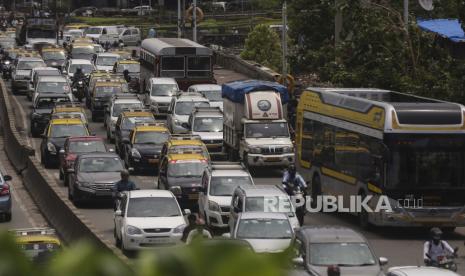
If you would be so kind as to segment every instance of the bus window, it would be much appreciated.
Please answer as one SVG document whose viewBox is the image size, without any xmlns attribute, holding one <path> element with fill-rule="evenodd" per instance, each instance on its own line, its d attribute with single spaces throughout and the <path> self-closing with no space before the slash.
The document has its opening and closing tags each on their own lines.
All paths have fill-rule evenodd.
<svg viewBox="0 0 465 276">
<path fill-rule="evenodd" d="M 210 76 L 210 70 L 211 66 L 210 61 L 210 57 L 188 57 L 188 61 L 187 76 L 190 77 L 206 77 Z"/>
<path fill-rule="evenodd" d="M 185 76 L 185 70 L 184 57 L 162 57 L 161 62 L 160 78 L 161 77 L 168 77 L 181 78 Z"/>
</svg>

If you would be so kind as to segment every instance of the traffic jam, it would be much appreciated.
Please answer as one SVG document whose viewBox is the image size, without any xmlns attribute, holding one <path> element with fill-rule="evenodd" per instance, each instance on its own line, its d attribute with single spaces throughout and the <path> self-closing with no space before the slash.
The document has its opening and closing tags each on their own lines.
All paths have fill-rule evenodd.
<svg viewBox="0 0 465 276">
<path fill-rule="evenodd" d="M 22 97 L 31 107 L 27 112 L 28 136 L 38 141 L 36 149 L 40 162 L 46 170 L 58 173 L 58 178 L 70 201 L 84 211 L 94 204 L 104 202 L 112 217 L 114 244 L 130 257 L 140 251 L 187 245 L 197 239 L 236 239 L 258 254 L 282 252 L 292 248 L 295 271 L 306 271 L 304 275 L 455 275 L 457 250 L 441 239 L 443 233 L 465 225 L 465 216 L 445 203 L 441 217 L 428 217 L 427 200 L 435 200 L 425 190 L 425 207 L 414 209 L 397 204 L 406 194 L 418 196 L 420 188 L 415 183 L 403 194 L 395 177 L 401 180 L 422 178 L 433 186 L 437 176 L 410 166 L 412 155 L 426 160 L 424 144 L 433 143 L 446 147 L 451 159 L 461 141 L 451 139 L 424 142 L 424 136 L 434 123 L 448 125 L 447 118 L 433 120 L 429 127 L 415 133 L 425 125 L 416 126 L 415 116 L 442 116 L 438 113 L 425 115 L 421 105 L 440 105 L 451 114 L 459 107 L 457 114 L 461 121 L 465 113 L 464 106 L 377 89 L 309 88 L 297 95 L 286 86 L 276 82 L 249 79 L 229 81 L 218 85 L 214 73 L 214 54 L 211 49 L 188 39 L 174 38 L 142 38 L 139 28 L 123 26 L 90 26 L 82 24 L 66 24 L 55 38 L 31 42 L 22 29 L 38 24 L 56 26 L 52 23 L 26 20 L 21 27 L 6 29 L 0 33 L 1 73 L 12 97 Z M 370 203 L 381 199 L 390 210 L 377 212 L 355 211 L 356 220 L 363 229 L 383 226 L 406 227 L 414 226 L 421 221 L 432 233 L 425 245 L 423 258 L 426 264 L 388 268 L 388 258 L 377 256 L 364 234 L 349 227 L 308 224 L 315 205 L 331 196 L 337 196 L 346 203 L 354 197 L 371 198 Z M 19 244 L 38 262 L 50 252 L 63 246 L 53 228 L 14 229 Z M 9 185 L 12 176 L 2 175 L 0 179 L 0 210 L 7 222 L 12 219 Z M 282 178 L 278 185 L 264 184 L 255 176 L 277 170 Z M 150 188 L 137 182 L 139 174 L 149 179 Z M 23 35 L 25 46 L 17 46 L 16 33 Z"/>
</svg>

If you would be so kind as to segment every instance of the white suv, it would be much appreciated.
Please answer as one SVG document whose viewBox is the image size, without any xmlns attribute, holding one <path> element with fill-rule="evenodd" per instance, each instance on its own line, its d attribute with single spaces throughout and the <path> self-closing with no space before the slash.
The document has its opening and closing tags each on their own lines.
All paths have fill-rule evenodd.
<svg viewBox="0 0 465 276">
<path fill-rule="evenodd" d="M 122 112 L 122 111 L 126 109 L 135 109 L 135 110 L 144 108 L 143 104 L 136 95 L 127 93 L 123 94 L 118 94 L 113 96 L 111 102 L 104 115 L 104 126 L 106 127 L 107 137 L 110 141 L 114 141 L 115 127 L 118 117 Z"/>
<path fill-rule="evenodd" d="M 253 179 L 247 169 L 241 163 L 229 162 L 214 162 L 211 167 L 206 169 L 202 178 L 202 187 L 199 196 L 199 213 L 204 219 L 208 226 L 223 228 L 228 226 L 232 194 L 237 186 L 242 185 L 240 186 L 254 185 Z"/>
<path fill-rule="evenodd" d="M 187 129 L 181 125 L 188 123 L 189 117 L 196 106 L 197 107 L 210 107 L 209 101 L 199 93 L 193 93 L 181 92 L 177 97 L 173 98 L 169 107 L 167 117 L 167 125 L 169 129 L 172 134 L 184 134 L 188 133 L 188 129 Z"/>
<path fill-rule="evenodd" d="M 163 246 L 167 246 L 180 244 L 183 231 L 186 226 L 186 222 L 175 196 L 170 191 L 162 190 L 136 190 L 134 191 L 125 192 L 120 204 L 114 214 L 114 233 L 116 245 L 121 247 L 123 251 L 129 251 L 145 249 Z M 185 213 L 190 213 L 186 209 Z"/>
<path fill-rule="evenodd" d="M 171 78 L 150 78 L 150 79 L 145 88 L 145 94 L 146 92 L 145 100 L 145 104 L 148 105 L 153 112 L 158 115 L 166 115 L 169 106 L 174 96 L 176 96 L 179 91 L 179 87 L 175 79 Z"/>
</svg>

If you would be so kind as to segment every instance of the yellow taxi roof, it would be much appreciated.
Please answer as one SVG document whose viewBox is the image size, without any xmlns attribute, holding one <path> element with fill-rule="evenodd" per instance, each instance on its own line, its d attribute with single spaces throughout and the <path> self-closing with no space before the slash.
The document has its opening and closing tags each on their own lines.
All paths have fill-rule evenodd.
<svg viewBox="0 0 465 276">
<path fill-rule="evenodd" d="M 80 120 L 82 119 L 74 118 L 71 119 L 67 118 L 65 119 L 53 119 L 51 120 L 51 124 L 56 125 L 63 125 L 70 124 L 68 125 L 77 124 L 81 124 L 82 126 L 83 122 Z"/>
<path fill-rule="evenodd" d="M 89 42 L 83 41 L 75 41 L 72 45 L 73 48 L 84 47 L 93 47 L 93 44 Z"/>
<path fill-rule="evenodd" d="M 64 52 L 64 49 L 60 47 L 56 47 L 58 48 L 44 48 L 43 47 L 42 52 Z"/>
<path fill-rule="evenodd" d="M 118 65 L 121 64 L 139 64 L 139 62 L 135 60 L 122 60 L 117 63 Z"/>
<path fill-rule="evenodd" d="M 200 140 L 169 140 L 169 144 L 171 144 L 173 146 L 192 145 L 195 146 L 202 146 L 203 144 L 204 143 Z"/>
<path fill-rule="evenodd" d="M 164 126 L 136 126 L 135 129 L 136 132 L 151 132 L 149 131 L 158 132 L 168 132 L 169 130 Z"/>
<path fill-rule="evenodd" d="M 125 117 L 153 117 L 153 114 L 149 112 L 143 111 L 126 111 L 121 114 Z"/>
<path fill-rule="evenodd" d="M 84 111 L 82 107 L 56 107 L 55 109 L 54 107 L 53 113 L 58 113 L 75 112 L 79 112 L 83 113 Z"/>
<path fill-rule="evenodd" d="M 205 160 L 205 156 L 199 153 L 170 153 L 172 154 L 168 154 L 169 161 L 170 160 Z"/>
<path fill-rule="evenodd" d="M 20 236 L 16 237 L 16 241 L 19 243 L 25 243 L 44 242 L 59 244 L 60 245 L 61 243 L 57 236 L 43 235 L 26 235 L 24 236 Z"/>
</svg>

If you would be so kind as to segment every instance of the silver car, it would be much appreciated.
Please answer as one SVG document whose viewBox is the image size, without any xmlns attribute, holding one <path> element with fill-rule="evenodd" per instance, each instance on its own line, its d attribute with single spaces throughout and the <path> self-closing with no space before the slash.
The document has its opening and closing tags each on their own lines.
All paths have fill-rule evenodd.
<svg viewBox="0 0 465 276">
<path fill-rule="evenodd" d="M 334 226 L 305 226 L 296 231 L 293 247 L 296 252 L 300 252 L 301 255 L 294 259 L 294 262 L 311 275 L 327 276 L 327 266 L 334 265 L 338 265 L 341 271 L 341 275 L 373 276 L 384 275 L 381 267 L 388 263 L 387 259 L 382 257 L 376 258 L 373 251 L 365 238 L 359 233 L 349 228 Z"/>
<path fill-rule="evenodd" d="M 458 274 L 449 270 L 442 269 L 434 267 L 416 266 L 407 266 L 403 267 L 395 267 L 389 268 L 387 275 L 388 276 L 458 276 L 461 274 Z"/>
</svg>

